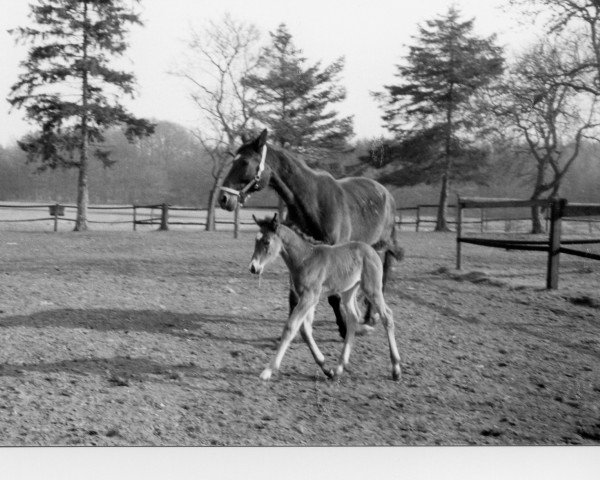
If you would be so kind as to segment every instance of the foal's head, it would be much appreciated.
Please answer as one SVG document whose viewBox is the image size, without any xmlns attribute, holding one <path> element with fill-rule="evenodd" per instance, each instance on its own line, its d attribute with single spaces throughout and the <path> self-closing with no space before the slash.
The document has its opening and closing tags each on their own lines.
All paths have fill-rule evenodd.
<svg viewBox="0 0 600 480">
<path fill-rule="evenodd" d="M 265 266 L 277 257 L 281 251 L 282 241 L 278 235 L 279 223 L 277 212 L 272 219 L 267 218 L 259 220 L 253 215 L 254 220 L 260 228 L 260 232 L 256 236 L 254 252 L 249 266 L 250 272 L 254 274 L 261 274 Z"/>
<path fill-rule="evenodd" d="M 245 198 L 250 193 L 264 189 L 269 183 L 271 175 L 271 169 L 265 162 L 260 173 L 260 167 L 263 150 L 266 146 L 268 132 L 266 129 L 255 139 L 245 143 L 237 150 L 231 167 L 223 182 L 222 186 L 229 190 L 240 191 L 257 177 L 256 182 L 249 191 L 248 194 L 240 196 L 230 191 L 222 190 L 219 196 L 219 204 L 224 210 L 233 211 L 239 201 L 244 202 Z"/>
</svg>

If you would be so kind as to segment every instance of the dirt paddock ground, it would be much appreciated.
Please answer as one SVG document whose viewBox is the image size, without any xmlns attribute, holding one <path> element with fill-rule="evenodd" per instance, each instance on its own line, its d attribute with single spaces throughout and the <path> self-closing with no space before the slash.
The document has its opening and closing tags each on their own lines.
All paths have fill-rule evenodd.
<svg viewBox="0 0 600 480">
<path fill-rule="evenodd" d="M 274 349 L 287 313 L 287 274 L 280 259 L 259 280 L 247 271 L 255 234 L 246 231 L 235 241 L 229 232 L 211 233 L 197 231 L 53 233 L 0 231 L 0 445 L 485 445 L 599 444 L 600 436 L 600 263 L 563 256 L 559 291 L 544 291 L 545 255 L 464 245 L 464 272 L 454 272 L 454 235 L 401 232 L 407 257 L 396 267 L 386 297 L 394 313 L 403 372 L 400 382 L 392 382 L 387 346 L 382 325 L 370 337 L 358 337 L 347 374 L 338 381 L 328 381 L 315 365 L 307 347 L 297 338 L 283 361 L 282 370 L 266 385 L 257 378 Z M 314 335 L 329 363 L 336 362 L 342 346 L 329 308 L 324 300 L 317 311 Z"/>
</svg>

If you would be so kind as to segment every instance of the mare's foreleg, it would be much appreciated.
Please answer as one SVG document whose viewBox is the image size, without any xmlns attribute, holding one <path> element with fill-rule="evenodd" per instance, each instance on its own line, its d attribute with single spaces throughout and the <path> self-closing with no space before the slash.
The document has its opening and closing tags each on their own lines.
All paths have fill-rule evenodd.
<svg viewBox="0 0 600 480">
<path fill-rule="evenodd" d="M 298 303 L 299 299 L 299 297 L 295 290 L 291 277 L 290 278 L 290 287 L 288 299 L 289 303 L 289 314 L 290 316 L 292 312 Z"/>
<path fill-rule="evenodd" d="M 291 342 L 298 332 L 302 324 L 311 310 L 315 308 L 319 297 L 318 292 L 305 292 L 300 298 L 298 303 L 287 320 L 277 351 L 275 355 L 267 367 L 261 373 L 260 378 L 265 381 L 270 379 L 273 372 L 278 370 L 284 355 Z"/>
<path fill-rule="evenodd" d="M 346 325 L 342 314 L 340 306 L 341 300 L 339 295 L 333 295 L 328 297 L 328 301 L 334 312 L 339 333 L 342 338 L 345 338 L 347 329 L 346 330 Z"/>
</svg>

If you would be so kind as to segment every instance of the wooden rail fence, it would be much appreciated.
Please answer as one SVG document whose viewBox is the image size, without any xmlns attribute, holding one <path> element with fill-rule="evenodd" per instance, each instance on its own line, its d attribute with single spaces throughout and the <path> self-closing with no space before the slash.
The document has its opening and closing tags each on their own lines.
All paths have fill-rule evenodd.
<svg viewBox="0 0 600 480">
<path fill-rule="evenodd" d="M 456 236 L 456 269 L 462 269 L 462 244 L 465 243 L 511 250 L 540 251 L 547 253 L 546 289 L 558 289 L 559 271 L 559 261 L 561 253 L 572 255 L 595 260 L 600 260 L 600 255 L 586 251 L 566 247 L 562 245 L 600 244 L 600 239 L 574 239 L 568 240 L 562 239 L 562 220 L 566 219 L 595 216 L 600 216 L 600 204 L 568 203 L 566 199 L 546 200 L 492 199 L 491 198 L 459 197 L 458 202 Z M 527 240 L 466 237 L 462 235 L 462 215 L 464 209 L 475 208 L 484 209 L 503 208 L 530 208 L 535 206 L 545 208 L 549 213 L 550 228 L 548 240 Z"/>
<path fill-rule="evenodd" d="M 158 204 L 109 205 L 105 206 L 94 205 L 87 208 L 92 212 L 111 212 L 106 214 L 120 219 L 105 220 L 87 219 L 89 224 L 131 224 L 134 231 L 141 225 L 155 225 L 162 230 L 168 230 L 170 225 L 206 227 L 207 208 L 176 206 L 163 203 Z M 467 225 L 477 228 L 482 233 L 489 230 L 492 223 L 503 222 L 505 231 L 510 232 L 517 223 L 531 220 L 528 216 L 495 217 L 489 213 L 497 207 L 484 202 L 478 206 L 470 205 L 471 213 L 468 218 L 461 214 L 464 207 L 459 208 L 456 204 L 448 205 L 449 217 L 447 224 L 457 226 L 459 213 L 461 226 Z M 74 222 L 76 219 L 65 216 L 65 210 L 75 211 L 76 206 L 72 204 L 8 204 L 0 203 L 0 209 L 36 209 L 36 213 L 48 209 L 48 217 L 3 219 L 0 212 L 0 223 L 38 222 L 52 220 L 54 225 L 54 231 L 58 231 L 59 222 Z M 396 222 L 400 229 L 410 225 L 417 233 L 436 223 L 436 204 L 423 204 L 418 206 L 397 208 Z M 215 218 L 215 224 L 233 226 L 233 234 L 237 239 L 241 226 L 253 225 L 253 221 L 241 215 L 238 208 L 229 219 Z M 594 224 L 600 224 L 600 219 L 568 218 L 573 222 L 588 222 L 590 235 L 592 233 Z M 267 207 L 250 207 L 250 210 L 272 212 L 279 210 L 277 205 Z M 198 212 L 200 218 L 182 218 L 176 212 Z M 515 205 L 514 201 L 500 205 L 509 207 Z M 546 218 L 547 230 L 549 221 L 549 210 L 547 210 Z M 548 203 L 541 200 L 542 205 Z"/>
</svg>

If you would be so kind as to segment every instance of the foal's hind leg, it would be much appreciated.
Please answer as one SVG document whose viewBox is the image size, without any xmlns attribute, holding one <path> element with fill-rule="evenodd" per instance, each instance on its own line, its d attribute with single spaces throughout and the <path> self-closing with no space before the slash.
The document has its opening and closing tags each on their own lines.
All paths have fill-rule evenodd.
<svg viewBox="0 0 600 480">
<path fill-rule="evenodd" d="M 399 380 L 401 374 L 400 357 L 395 338 L 395 328 L 393 314 L 390 308 L 386 304 L 382 292 L 376 292 L 373 299 L 375 308 L 378 310 L 382 319 L 387 332 L 388 341 L 390 352 L 390 357 L 392 365 L 392 376 L 394 380 Z"/>
<path fill-rule="evenodd" d="M 343 314 L 346 321 L 347 331 L 342 351 L 338 365 L 335 372 L 335 378 L 339 378 L 343 371 L 347 367 L 359 320 L 358 312 L 356 310 L 356 295 L 358 288 L 358 284 L 342 294 L 341 305 Z"/>
</svg>

